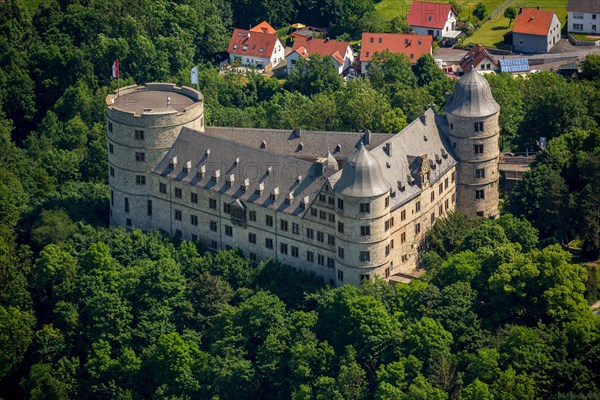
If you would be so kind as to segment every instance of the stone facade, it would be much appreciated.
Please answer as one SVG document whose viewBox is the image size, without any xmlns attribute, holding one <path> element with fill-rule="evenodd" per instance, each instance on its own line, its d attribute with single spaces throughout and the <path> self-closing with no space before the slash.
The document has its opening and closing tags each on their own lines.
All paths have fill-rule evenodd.
<svg viewBox="0 0 600 400">
<path fill-rule="evenodd" d="M 356 284 L 376 276 L 387 278 L 399 273 L 409 273 L 418 267 L 423 236 L 436 220 L 458 207 L 470 215 L 496 216 L 497 212 L 498 153 L 497 146 L 498 114 L 482 117 L 464 117 L 448 113 L 448 120 L 431 109 L 397 135 L 379 135 L 367 133 L 329 133 L 267 130 L 247 132 L 243 130 L 205 130 L 202 95 L 197 90 L 168 84 L 149 84 L 142 87 L 129 87 L 107 97 L 107 125 L 109 145 L 109 181 L 111 192 L 111 224 L 146 229 L 160 229 L 172 235 L 201 243 L 210 249 L 237 247 L 253 260 L 273 259 L 300 269 L 313 272 L 331 285 Z M 484 145 L 484 153 L 473 156 L 468 152 L 474 143 Z M 483 132 L 472 133 L 473 121 L 485 123 Z M 480 187 L 485 191 L 485 198 L 477 201 L 471 198 Z M 321 147 L 335 149 L 324 156 L 313 156 Z M 486 168 L 485 178 L 476 178 L 474 170 Z M 320 145 L 301 143 L 312 138 Z"/>
</svg>

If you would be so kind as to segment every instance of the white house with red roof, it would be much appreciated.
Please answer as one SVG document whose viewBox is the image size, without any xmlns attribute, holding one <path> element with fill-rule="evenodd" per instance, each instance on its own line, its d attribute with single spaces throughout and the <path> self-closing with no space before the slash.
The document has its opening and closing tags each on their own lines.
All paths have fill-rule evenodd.
<svg viewBox="0 0 600 400">
<path fill-rule="evenodd" d="M 312 54 L 318 54 L 323 57 L 331 57 L 334 65 L 339 74 L 343 74 L 354 62 L 354 57 L 353 52 L 348 42 L 344 42 L 327 39 L 321 39 L 299 35 L 295 37 L 294 44 L 290 53 L 286 58 L 288 73 L 294 67 L 300 58 L 307 58 Z"/>
<path fill-rule="evenodd" d="M 546 53 L 560 40 L 561 34 L 561 23 L 559 19 L 552 10 L 545 10 L 537 8 L 520 8 L 516 19 L 512 33 L 512 39 L 513 49 L 515 52 L 530 53 Z"/>
<path fill-rule="evenodd" d="M 482 73 L 500 72 L 500 65 L 499 61 L 482 46 L 478 44 L 475 44 L 460 61 L 459 65 L 464 72 L 467 73 L 473 68 Z"/>
<path fill-rule="evenodd" d="M 285 56 L 285 47 L 281 41 L 275 33 L 268 33 L 276 31 L 265 22 L 264 22 L 249 30 L 239 29 L 234 29 L 228 48 L 229 58 L 230 63 L 237 61 L 242 65 L 247 66 L 253 66 L 261 69 L 269 66 L 273 66 L 284 60 Z"/>
<path fill-rule="evenodd" d="M 445 3 L 440 3 L 420 1 L 413 1 L 407 16 L 407 22 L 414 33 L 424 35 L 430 35 L 436 39 L 440 39 L 444 37 L 451 38 L 455 38 L 461 32 L 455 30 L 458 14 L 452 5 Z"/>
<path fill-rule="evenodd" d="M 404 54 L 410 62 L 414 64 L 423 54 L 432 54 L 433 39 L 431 35 L 403 34 L 381 33 L 363 33 L 360 55 L 359 59 L 361 64 L 361 72 L 365 74 L 369 64 L 376 53 L 381 53 L 387 50 L 392 53 L 400 54 Z"/>
</svg>

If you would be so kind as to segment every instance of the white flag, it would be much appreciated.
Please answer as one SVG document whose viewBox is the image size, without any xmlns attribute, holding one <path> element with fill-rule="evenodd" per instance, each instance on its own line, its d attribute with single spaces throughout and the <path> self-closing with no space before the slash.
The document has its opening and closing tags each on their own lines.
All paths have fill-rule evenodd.
<svg viewBox="0 0 600 400">
<path fill-rule="evenodd" d="M 194 84 L 198 84 L 198 67 L 196 66 L 191 69 L 191 83 Z"/>
</svg>

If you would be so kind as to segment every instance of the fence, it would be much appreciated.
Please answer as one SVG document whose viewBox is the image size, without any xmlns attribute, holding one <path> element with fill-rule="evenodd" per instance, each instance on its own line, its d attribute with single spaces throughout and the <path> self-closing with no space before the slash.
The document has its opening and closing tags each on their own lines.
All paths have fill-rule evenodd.
<svg viewBox="0 0 600 400">
<path fill-rule="evenodd" d="M 504 9 L 508 7 L 512 2 L 514 0 L 505 0 L 501 5 L 491 12 L 490 17 L 490 19 L 494 19 L 495 18 L 504 11 Z"/>
</svg>

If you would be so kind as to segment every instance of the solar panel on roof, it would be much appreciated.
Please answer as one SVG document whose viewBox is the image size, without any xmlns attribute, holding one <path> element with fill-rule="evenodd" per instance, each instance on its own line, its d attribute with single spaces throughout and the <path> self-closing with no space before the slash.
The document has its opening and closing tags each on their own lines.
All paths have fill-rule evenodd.
<svg viewBox="0 0 600 400">
<path fill-rule="evenodd" d="M 500 67 L 502 72 L 508 72 L 512 73 L 519 72 L 525 72 L 529 71 L 529 64 L 527 58 L 519 58 L 515 59 L 500 60 Z"/>
</svg>

